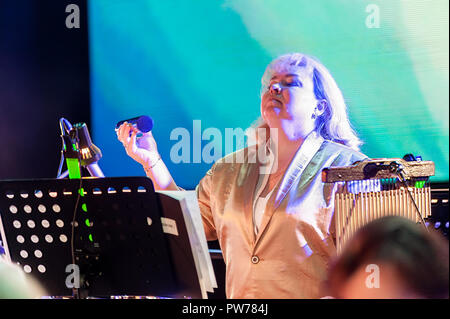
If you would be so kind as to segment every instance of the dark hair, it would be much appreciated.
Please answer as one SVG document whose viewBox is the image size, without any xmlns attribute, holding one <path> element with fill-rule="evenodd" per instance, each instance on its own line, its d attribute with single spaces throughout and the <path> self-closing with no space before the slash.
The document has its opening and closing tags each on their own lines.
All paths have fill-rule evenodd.
<svg viewBox="0 0 450 319">
<path fill-rule="evenodd" d="M 406 287 L 416 295 L 425 298 L 448 298 L 449 292 L 449 266 L 448 241 L 440 234 L 433 232 L 427 232 L 423 225 L 418 225 L 406 218 L 394 216 L 390 216 L 375 220 L 358 231 L 345 247 L 341 255 L 335 260 L 330 269 L 327 284 L 328 293 L 334 296 L 339 297 L 339 288 L 359 269 L 364 265 L 376 263 L 388 263 L 394 267 Z"/>
</svg>

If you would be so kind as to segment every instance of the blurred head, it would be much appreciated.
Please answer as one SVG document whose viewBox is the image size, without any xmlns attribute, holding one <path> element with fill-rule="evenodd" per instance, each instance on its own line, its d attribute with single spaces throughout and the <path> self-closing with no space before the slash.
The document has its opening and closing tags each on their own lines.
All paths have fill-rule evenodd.
<svg viewBox="0 0 450 319">
<path fill-rule="evenodd" d="M 347 114 L 345 102 L 341 92 L 328 70 L 316 59 L 301 53 L 293 53 L 278 57 L 268 65 L 262 78 L 261 101 L 261 111 L 262 121 L 257 124 L 261 127 L 279 128 L 284 132 L 289 139 L 305 138 L 310 132 L 315 131 L 325 138 L 348 146 L 358 151 L 361 143 L 350 125 Z"/>
<path fill-rule="evenodd" d="M 358 231 L 345 247 L 342 253 L 334 262 L 330 269 L 328 281 L 328 294 L 337 298 L 352 299 L 395 299 L 418 298 L 448 298 L 449 268 L 448 241 L 440 234 L 433 232 L 427 232 L 425 228 L 405 218 L 392 216 L 375 220 Z"/>
<path fill-rule="evenodd" d="M 20 267 L 14 264 L 5 261 L 0 258 L 0 299 L 35 299 L 43 297 L 48 295 L 40 284 L 35 280 L 28 275 L 26 275 Z"/>
</svg>

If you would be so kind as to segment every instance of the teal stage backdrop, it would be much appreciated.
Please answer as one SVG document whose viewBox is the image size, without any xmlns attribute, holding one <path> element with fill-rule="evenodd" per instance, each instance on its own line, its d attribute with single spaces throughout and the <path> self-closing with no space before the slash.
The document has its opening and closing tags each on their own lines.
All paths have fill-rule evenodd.
<svg viewBox="0 0 450 319">
<path fill-rule="evenodd" d="M 99 163 L 106 176 L 132 176 L 145 174 L 140 166 L 128 157 L 116 138 L 114 127 L 117 121 L 143 114 L 151 116 L 155 122 L 153 133 L 158 143 L 160 152 L 178 184 L 186 188 L 193 188 L 211 165 L 210 160 L 203 157 L 198 162 L 198 153 L 208 145 L 222 146 L 222 152 L 213 155 L 225 155 L 225 142 L 207 135 L 212 132 L 221 133 L 224 139 L 226 128 L 247 128 L 259 115 L 260 80 L 266 66 L 274 57 L 289 52 L 303 52 L 317 57 L 331 72 L 346 98 L 351 121 L 363 142 L 362 151 L 370 157 L 401 157 L 409 152 L 436 163 L 436 175 L 431 181 L 449 181 L 449 109 L 448 0 L 314 0 L 230 0 L 226 1 L 204 0 L 96 0 L 89 2 L 89 18 L 92 102 L 92 132 L 94 143 L 102 149 L 103 157 Z M 188 163 L 177 163 L 169 155 L 181 137 L 171 133 L 188 131 L 192 140 Z"/>
</svg>

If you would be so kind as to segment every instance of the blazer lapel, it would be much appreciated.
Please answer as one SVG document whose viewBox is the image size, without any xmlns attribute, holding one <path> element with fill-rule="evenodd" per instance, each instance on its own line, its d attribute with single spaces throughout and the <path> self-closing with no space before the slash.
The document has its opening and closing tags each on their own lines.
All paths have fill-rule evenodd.
<svg viewBox="0 0 450 319">
<path fill-rule="evenodd" d="M 259 231 L 255 241 L 256 244 L 263 234 L 268 224 L 274 213 L 289 192 L 296 180 L 301 177 L 303 172 L 319 149 L 323 142 L 323 138 L 312 132 L 305 141 L 294 157 L 282 179 L 278 182 L 267 203 Z M 302 186 L 308 180 L 315 175 L 310 173 L 315 170 L 309 170 L 302 182 Z"/>
<path fill-rule="evenodd" d="M 253 201 L 255 194 L 255 190 L 259 177 L 259 164 L 257 159 L 255 163 L 251 163 L 248 156 L 245 163 L 241 167 L 241 171 L 240 173 L 244 175 L 245 182 L 243 182 L 243 187 L 244 211 L 244 215 L 248 237 L 251 239 L 252 243 L 255 241 L 255 237 L 253 219 Z"/>
</svg>

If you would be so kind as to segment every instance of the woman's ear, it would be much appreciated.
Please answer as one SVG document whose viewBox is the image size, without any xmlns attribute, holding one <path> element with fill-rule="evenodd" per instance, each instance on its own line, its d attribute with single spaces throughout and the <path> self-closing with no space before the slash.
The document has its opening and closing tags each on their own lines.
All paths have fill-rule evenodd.
<svg viewBox="0 0 450 319">
<path fill-rule="evenodd" d="M 328 102 L 324 99 L 323 99 L 319 101 L 314 111 L 315 116 L 318 117 L 322 115 L 325 111 L 328 106 Z"/>
</svg>

